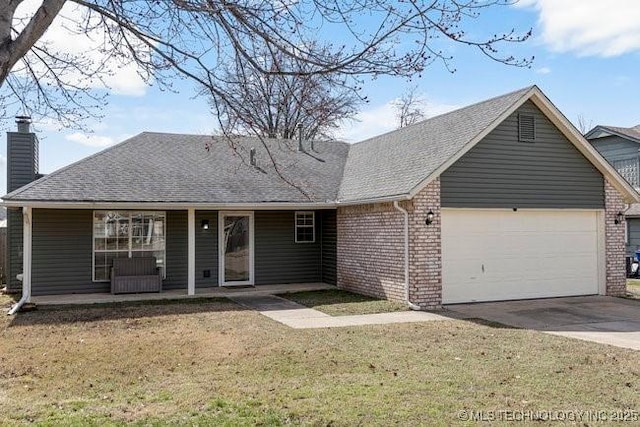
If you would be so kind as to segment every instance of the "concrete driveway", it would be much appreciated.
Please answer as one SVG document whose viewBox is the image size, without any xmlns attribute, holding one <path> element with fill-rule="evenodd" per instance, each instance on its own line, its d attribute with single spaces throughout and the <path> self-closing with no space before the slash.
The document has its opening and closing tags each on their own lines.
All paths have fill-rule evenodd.
<svg viewBox="0 0 640 427">
<path fill-rule="evenodd" d="M 529 300 L 481 303 L 448 305 L 444 307 L 462 318 L 478 318 L 520 328 L 538 330 L 547 333 L 633 349 L 640 350 L 640 301 L 601 296 L 589 296 L 587 297 L 575 297 Z"/>
</svg>

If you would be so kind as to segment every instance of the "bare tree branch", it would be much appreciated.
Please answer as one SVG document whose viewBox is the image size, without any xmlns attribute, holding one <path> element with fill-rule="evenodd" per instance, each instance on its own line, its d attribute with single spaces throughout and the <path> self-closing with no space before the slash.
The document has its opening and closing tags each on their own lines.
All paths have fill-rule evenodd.
<svg viewBox="0 0 640 427">
<path fill-rule="evenodd" d="M 424 106 L 426 101 L 422 95 L 418 93 L 418 88 L 416 84 L 406 90 L 401 96 L 401 97 L 392 103 L 398 119 L 398 128 L 400 128 L 408 126 L 418 122 L 425 118 Z"/>
<path fill-rule="evenodd" d="M 310 76 L 354 76 L 346 83 L 357 92 L 361 77 L 387 75 L 411 77 L 437 61 L 454 72 L 452 58 L 444 53 L 449 43 L 461 44 L 476 49 L 493 60 L 515 66 L 529 66 L 531 59 L 518 59 L 508 52 L 508 45 L 526 40 L 531 32 L 518 35 L 513 29 L 472 38 L 464 31 L 483 11 L 512 4 L 511 0 L 449 0 L 388 2 L 384 0 L 286 0 L 266 1 L 244 0 L 43 0 L 36 12 L 21 19 L 15 17 L 16 9 L 22 0 L 6 0 L 0 4 L 0 98 L 5 109 L 13 105 L 36 115 L 52 116 L 67 126 L 79 126 L 86 117 L 98 115 L 104 93 L 94 89 L 105 84 L 105 77 L 116 66 L 135 65 L 144 81 L 171 90 L 175 77 L 190 79 L 216 96 L 218 105 L 234 100 L 224 90 L 227 78 L 225 65 L 242 62 L 248 72 L 267 75 Z M 97 50 L 102 56 L 99 60 L 92 53 L 66 54 L 58 51 L 46 41 L 46 33 L 56 18 L 63 19 L 65 5 L 80 9 L 73 19 L 64 21 L 66 27 L 81 36 L 89 34 L 95 38 L 100 37 Z M 276 67 L 261 60 L 266 51 L 269 56 L 284 58 Z"/>
<path fill-rule="evenodd" d="M 357 112 L 357 108 L 363 100 L 353 88 L 348 78 L 334 74 L 291 75 L 285 74 L 264 74 L 249 66 L 239 58 L 235 63 L 226 67 L 224 77 L 216 91 L 210 92 L 212 106 L 215 114 L 220 120 L 221 130 L 226 134 L 257 135 L 268 138 L 292 139 L 298 135 L 297 126 L 301 125 L 304 139 L 332 139 L 332 133 L 342 123 L 353 118 Z M 287 57 L 280 52 L 263 51 L 257 60 L 263 68 L 271 70 L 297 68 L 305 71 L 308 63 L 287 64 L 298 60 Z"/>
</svg>

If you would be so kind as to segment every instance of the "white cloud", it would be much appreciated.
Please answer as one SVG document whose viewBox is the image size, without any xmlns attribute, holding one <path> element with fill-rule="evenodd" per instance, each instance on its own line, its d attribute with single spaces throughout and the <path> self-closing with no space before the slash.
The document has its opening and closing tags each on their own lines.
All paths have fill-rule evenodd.
<svg viewBox="0 0 640 427">
<path fill-rule="evenodd" d="M 87 34 L 82 33 L 80 26 L 84 20 L 86 10 L 80 6 L 68 1 L 42 38 L 40 43 L 46 43 L 49 49 L 55 52 L 77 56 L 81 56 L 97 64 L 101 63 L 105 57 L 101 49 L 114 50 L 113 45 L 109 41 L 103 49 L 104 33 L 99 28 L 90 30 Z M 125 59 L 118 59 L 112 58 L 101 75 L 103 81 L 116 94 L 131 96 L 141 96 L 145 94 L 147 86 L 143 79 L 138 74 L 138 67 Z M 18 30 L 25 25 L 26 21 L 41 4 L 42 0 L 25 0 L 19 7 L 14 21 L 14 25 Z M 93 88 L 104 88 L 104 84 L 97 77 L 88 81 L 78 72 L 68 72 L 66 80 L 76 83 L 80 81 Z"/>
<path fill-rule="evenodd" d="M 585 56 L 593 56 L 612 57 L 640 50 L 640 0 L 617 0 L 616 2 L 597 0 L 521 0 L 517 5 L 521 7 L 533 7 L 539 14 L 539 22 L 542 31 L 541 36 L 542 41 L 554 51 L 561 52 L 571 52 Z"/>
<path fill-rule="evenodd" d="M 103 136 L 92 134 L 87 135 L 79 132 L 77 132 L 65 136 L 65 139 L 74 142 L 87 146 L 94 147 L 106 147 L 112 145 L 116 142 L 113 138 L 107 136 Z"/>
<path fill-rule="evenodd" d="M 551 69 L 548 67 L 543 67 L 536 69 L 536 73 L 541 74 L 547 74 L 551 73 Z"/>
<path fill-rule="evenodd" d="M 358 120 L 342 127 L 337 136 L 338 139 L 348 142 L 358 142 L 393 130 L 398 127 L 398 123 L 397 112 L 393 105 L 394 99 L 384 104 L 360 112 L 356 117 Z M 446 104 L 432 103 L 427 99 L 423 106 L 426 118 L 432 117 L 455 109 L 460 107 L 453 104 Z"/>
</svg>

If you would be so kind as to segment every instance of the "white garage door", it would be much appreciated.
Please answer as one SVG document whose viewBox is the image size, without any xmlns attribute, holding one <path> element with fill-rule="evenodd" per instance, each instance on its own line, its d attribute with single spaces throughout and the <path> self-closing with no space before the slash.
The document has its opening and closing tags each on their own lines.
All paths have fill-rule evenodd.
<svg viewBox="0 0 640 427">
<path fill-rule="evenodd" d="M 599 278 L 598 235 L 598 211 L 522 210 L 476 210 L 442 209 L 442 261 L 443 303 L 453 303 L 597 294 Z"/>
</svg>

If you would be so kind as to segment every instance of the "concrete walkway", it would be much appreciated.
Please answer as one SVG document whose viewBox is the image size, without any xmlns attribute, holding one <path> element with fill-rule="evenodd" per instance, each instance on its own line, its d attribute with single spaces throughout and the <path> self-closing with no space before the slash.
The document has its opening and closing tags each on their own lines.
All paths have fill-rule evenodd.
<svg viewBox="0 0 640 427">
<path fill-rule="evenodd" d="M 39 305 L 63 305 L 113 303 L 123 302 L 157 300 L 170 300 L 200 298 L 225 298 L 238 295 L 257 295 L 280 294 L 295 292 L 337 289 L 335 286 L 319 282 L 317 283 L 287 284 L 281 285 L 263 285 L 252 287 L 216 287 L 196 288 L 196 295 L 188 295 L 185 289 L 164 290 L 158 293 L 119 294 L 115 295 L 108 293 L 70 294 L 38 296 L 32 297 L 31 301 Z"/>
<path fill-rule="evenodd" d="M 280 297 L 271 295 L 260 296 L 256 295 L 236 295 L 228 298 L 240 305 L 258 312 L 278 322 L 295 329 L 306 329 L 387 324 L 447 320 L 451 320 L 451 318 L 427 312 L 409 311 L 361 315 L 332 316 Z"/>
</svg>

